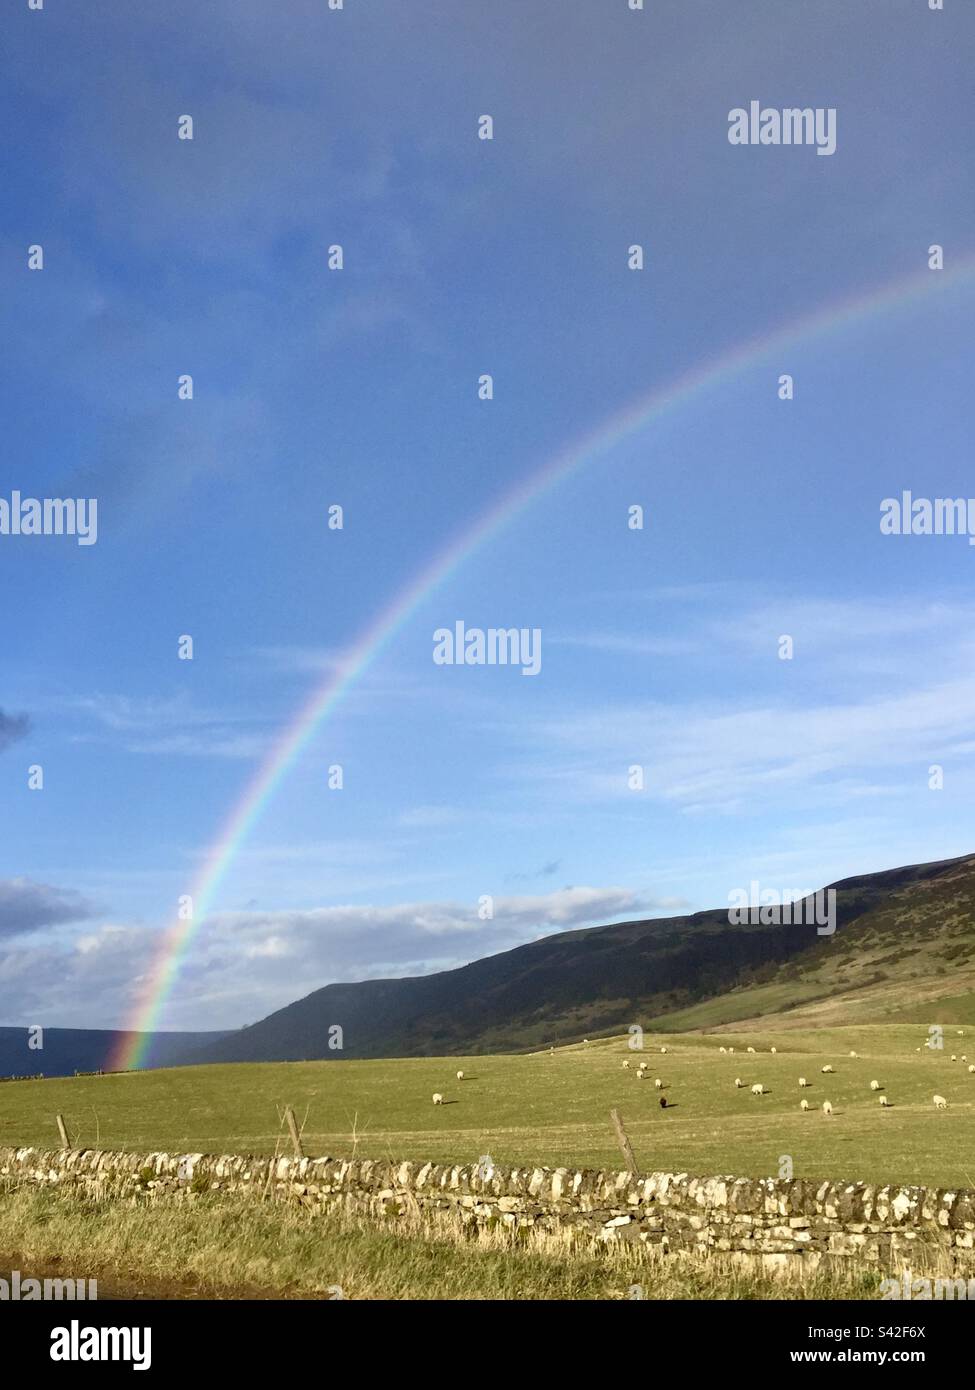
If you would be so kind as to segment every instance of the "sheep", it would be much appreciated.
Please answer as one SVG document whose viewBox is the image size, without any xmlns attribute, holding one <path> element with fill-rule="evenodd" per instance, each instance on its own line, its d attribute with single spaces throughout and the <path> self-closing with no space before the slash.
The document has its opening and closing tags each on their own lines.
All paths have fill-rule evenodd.
<svg viewBox="0 0 975 1390">
<path fill-rule="evenodd" d="M 753 1046 L 748 1046 L 747 1048 L 747 1052 L 750 1053 L 754 1054 L 756 1050 Z"/>
<path fill-rule="evenodd" d="M 456 1078 L 458 1082 L 464 1081 L 465 1074 L 463 1070 L 458 1070 L 456 1073 Z"/>
<path fill-rule="evenodd" d="M 645 1079 L 646 1073 L 643 1068 L 639 1068 L 636 1074 L 638 1080 L 642 1080 Z"/>
<path fill-rule="evenodd" d="M 668 1050 L 666 1046 L 661 1046 L 660 1051 L 662 1054 L 666 1054 Z"/>
<path fill-rule="evenodd" d="M 918 1054 L 921 1050 L 921 1047 L 920 1046 L 915 1049 Z"/>
<path fill-rule="evenodd" d="M 751 1086 L 751 1091 L 753 1095 L 763 1095 L 765 1091 L 763 1083 L 757 1083 Z"/>
<path fill-rule="evenodd" d="M 833 1069 L 832 1065 L 828 1064 L 821 1067 L 821 1073 L 826 1074 L 833 1073 L 834 1069 Z"/>
<path fill-rule="evenodd" d="M 719 1046 L 719 1053 L 724 1054 L 726 1053 L 726 1047 L 724 1046 Z"/>
<path fill-rule="evenodd" d="M 967 1055 L 962 1053 L 961 1057 L 961 1061 L 963 1062 L 967 1062 Z"/>
<path fill-rule="evenodd" d="M 630 1069 L 630 1060 L 624 1060 L 622 1064 L 622 1069 Z"/>
<path fill-rule="evenodd" d="M 728 1051 L 729 1054 L 733 1054 L 735 1050 L 734 1047 L 730 1047 L 729 1046 Z"/>
<path fill-rule="evenodd" d="M 657 1090 L 662 1089 L 663 1084 L 661 1078 L 655 1078 L 654 1085 Z"/>
<path fill-rule="evenodd" d="M 661 1096 L 659 1100 L 660 1108 L 664 1109 L 668 1108 L 668 1102 L 666 1096 Z"/>
<path fill-rule="evenodd" d="M 954 1063 L 957 1059 L 956 1054 L 952 1054 L 950 1060 Z"/>
<path fill-rule="evenodd" d="M 434 1105 L 442 1105 L 444 1102 L 444 1096 L 440 1093 L 434 1093 L 432 1099 Z"/>
<path fill-rule="evenodd" d="M 584 1037 L 583 1042 L 585 1046 L 589 1043 L 589 1039 Z"/>
<path fill-rule="evenodd" d="M 832 1116 L 833 1108 L 829 1100 L 824 1100 L 822 1107 L 823 1112 L 825 1116 Z"/>
<path fill-rule="evenodd" d="M 744 1084 L 742 1080 L 736 1076 L 734 1084 L 736 1089 L 742 1088 Z"/>
<path fill-rule="evenodd" d="M 946 1109 L 948 1104 L 947 1100 L 943 1097 L 939 1095 L 933 1095 L 933 1103 L 936 1109 Z"/>
<path fill-rule="evenodd" d="M 887 1108 L 889 1104 L 887 1097 L 883 1094 L 881 1094 L 878 1099 L 880 1106 L 884 1108 Z"/>
<path fill-rule="evenodd" d="M 975 1073 L 975 1064 L 970 1064 L 968 1067 L 968 1073 L 972 1074 Z"/>
<path fill-rule="evenodd" d="M 875 1080 L 871 1080 L 869 1084 L 871 1091 L 876 1092 L 880 1090 L 880 1085 L 879 1081 Z"/>
<path fill-rule="evenodd" d="M 645 1061 L 641 1061 L 639 1064 L 638 1069 L 641 1073 L 646 1071 L 648 1068 L 648 1063 Z"/>
<path fill-rule="evenodd" d="M 811 1083 L 804 1077 L 800 1077 L 798 1080 L 798 1084 L 800 1088 L 804 1088 L 808 1087 Z"/>
<path fill-rule="evenodd" d="M 805 1112 L 809 1110 L 809 1103 L 804 1097 L 800 1102 L 800 1110 Z"/>
<path fill-rule="evenodd" d="M 770 1049 L 770 1054 L 772 1055 L 776 1055 L 777 1051 L 776 1047 L 772 1046 Z"/>
</svg>

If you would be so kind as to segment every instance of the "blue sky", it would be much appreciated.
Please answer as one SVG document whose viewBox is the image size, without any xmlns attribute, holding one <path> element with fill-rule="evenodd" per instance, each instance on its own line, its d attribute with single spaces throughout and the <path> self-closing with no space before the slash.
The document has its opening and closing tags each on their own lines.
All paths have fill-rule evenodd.
<svg viewBox="0 0 975 1390">
<path fill-rule="evenodd" d="M 768 356 L 600 456 L 516 517 L 430 595 L 308 746 L 233 863 L 165 1013 L 171 1027 L 239 1026 L 330 980 L 444 968 L 566 926 L 718 905 L 753 878 L 781 891 L 975 849 L 973 551 L 962 537 L 881 537 L 878 504 L 887 495 L 969 496 L 973 283 L 950 273 L 974 251 L 967 104 L 975 14 L 956 0 L 938 14 L 920 0 L 806 6 L 690 0 L 629 12 L 624 0 L 495 0 L 491 5 L 304 0 L 66 6 L 49 0 L 43 11 L 13 10 L 5 22 L 3 104 L 10 160 L 2 200 L 5 453 L 0 494 L 98 497 L 99 542 L 0 536 L 4 653 L 0 694 L 0 1023 L 124 1024 L 163 928 L 257 766 L 333 663 L 441 548 L 557 453 L 663 383 L 806 314 L 925 270 L 929 244 L 944 245 L 947 269 L 905 307 Z M 433 665 L 432 632 L 455 623 L 542 629 L 542 672 Z M 755 99 L 767 106 L 835 106 L 838 149 L 730 146 L 727 113 Z M 646 246 L 646 270 L 627 270 L 626 248 Z M 644 531 L 626 529 L 629 504 L 646 507 Z M 630 764 L 647 768 L 644 792 L 626 788 Z M 326 248 L 342 243 L 346 268 L 328 272 Z M 494 375 L 495 399 L 476 399 L 480 373 Z M 345 507 L 345 530 L 327 530 L 327 507 Z M 195 660 L 176 659 L 180 634 L 193 634 Z M 176 399 L 180 374 L 194 375 L 193 402 Z M 495 896 L 494 921 L 476 919 L 480 895 Z M 328 791 L 327 767 L 344 765 L 344 790 Z M 494 141 L 476 139 L 480 114 L 494 116 Z M 27 246 L 40 243 L 45 269 L 27 271 Z M 44 791 L 27 790 L 29 765 L 44 766 Z M 194 141 L 176 139 L 180 115 L 193 115 Z M 776 398 L 784 372 L 795 376 L 796 399 Z M 792 662 L 776 655 L 781 633 L 795 640 Z"/>
</svg>

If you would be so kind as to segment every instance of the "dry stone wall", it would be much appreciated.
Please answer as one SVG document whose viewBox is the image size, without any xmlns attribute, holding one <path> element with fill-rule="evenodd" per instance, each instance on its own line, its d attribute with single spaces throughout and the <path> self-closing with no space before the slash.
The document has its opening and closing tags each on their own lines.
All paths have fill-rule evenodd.
<svg viewBox="0 0 975 1390">
<path fill-rule="evenodd" d="M 858 1258 L 887 1272 L 936 1270 L 975 1275 L 975 1191 L 823 1181 L 705 1177 L 659 1172 L 638 1176 L 618 1172 L 535 1167 L 505 1169 L 431 1163 L 307 1158 L 0 1148 L 0 1185 L 40 1184 L 87 1196 L 135 1200 L 192 1200 L 207 1191 L 278 1196 L 319 1210 L 336 1203 L 389 1219 L 408 1212 L 449 1211 L 462 1223 L 553 1229 L 571 1226 L 605 1241 L 633 1240 L 668 1251 L 725 1252 L 772 1268 Z"/>
</svg>

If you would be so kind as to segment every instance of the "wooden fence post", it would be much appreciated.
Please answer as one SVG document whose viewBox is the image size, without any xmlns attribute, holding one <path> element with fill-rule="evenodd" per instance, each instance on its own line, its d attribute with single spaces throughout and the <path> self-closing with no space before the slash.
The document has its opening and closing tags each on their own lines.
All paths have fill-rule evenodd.
<svg viewBox="0 0 975 1390">
<path fill-rule="evenodd" d="M 629 1172 L 635 1175 L 637 1171 L 637 1166 L 631 1145 L 624 1128 L 622 1119 L 617 1109 L 613 1108 L 609 1113 L 616 1132 L 617 1139 L 625 1160 Z"/>
<path fill-rule="evenodd" d="M 71 1145 L 62 1114 L 59 1111 L 56 1115 L 56 1120 L 62 1144 L 65 1149 L 70 1149 Z"/>
<path fill-rule="evenodd" d="M 294 1151 L 295 1157 L 300 1158 L 304 1157 L 300 1136 L 292 1107 L 289 1104 L 285 1109 L 285 1117 L 289 1129 Z"/>
</svg>

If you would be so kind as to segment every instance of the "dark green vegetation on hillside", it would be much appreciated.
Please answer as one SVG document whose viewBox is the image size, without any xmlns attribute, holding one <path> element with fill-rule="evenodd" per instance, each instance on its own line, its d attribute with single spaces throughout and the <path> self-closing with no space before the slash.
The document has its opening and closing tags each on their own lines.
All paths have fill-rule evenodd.
<svg viewBox="0 0 975 1390">
<path fill-rule="evenodd" d="M 816 1020 L 834 1023 L 878 1021 L 928 1017 L 928 1001 L 975 990 L 975 858 L 965 857 L 850 878 L 835 884 L 838 928 L 833 936 L 818 936 L 814 926 L 730 925 L 726 908 L 683 917 L 632 922 L 558 934 L 457 969 L 424 977 L 327 985 L 247 1028 L 191 1053 L 187 1060 L 202 1062 L 361 1058 L 509 1052 L 618 1032 L 633 1024 L 670 1030 L 721 1025 L 776 1014 L 775 1027 Z M 343 1053 L 329 1050 L 329 1028 L 338 1023 L 344 1031 Z"/>
</svg>

